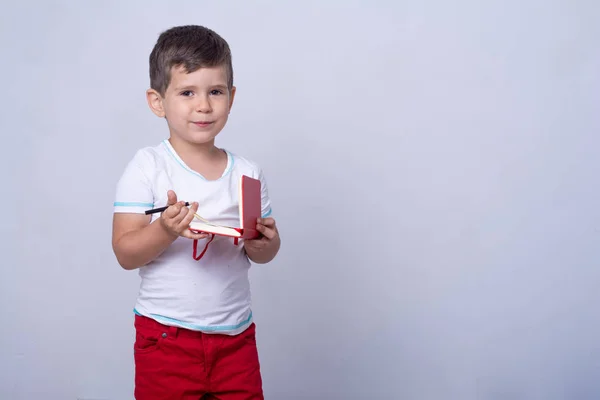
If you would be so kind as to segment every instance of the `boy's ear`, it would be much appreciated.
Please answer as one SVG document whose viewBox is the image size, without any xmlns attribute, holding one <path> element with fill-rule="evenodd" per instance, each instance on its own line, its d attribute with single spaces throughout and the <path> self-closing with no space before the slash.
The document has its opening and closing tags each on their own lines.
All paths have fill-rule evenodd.
<svg viewBox="0 0 600 400">
<path fill-rule="evenodd" d="M 236 92 L 236 87 L 234 86 L 233 85 L 230 91 L 229 107 L 229 111 L 230 113 L 233 104 Z"/>
<path fill-rule="evenodd" d="M 154 89 L 148 89 L 146 93 L 148 104 L 150 108 L 154 114 L 161 118 L 165 117 L 165 113 L 162 100 L 162 96 Z"/>
</svg>

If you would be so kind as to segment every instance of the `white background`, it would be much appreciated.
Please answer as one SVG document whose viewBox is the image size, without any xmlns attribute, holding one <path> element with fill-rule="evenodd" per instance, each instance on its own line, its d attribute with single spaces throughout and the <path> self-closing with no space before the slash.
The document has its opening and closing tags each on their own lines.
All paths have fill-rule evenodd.
<svg viewBox="0 0 600 400">
<path fill-rule="evenodd" d="M 598 1 L 297 1 L 293 2 L 139 1 L 11 1 L 3 1 L 0 16 L 0 51 L 3 208 L 0 301 L 0 399 L 133 399 L 133 307 L 139 283 L 137 273 L 120 270 L 109 245 L 115 183 L 137 148 L 156 144 L 167 135 L 166 125 L 148 110 L 144 93 L 148 85 L 148 56 L 160 32 L 176 24 L 204 24 L 219 32 L 231 43 L 238 94 L 231 119 L 217 143 L 256 161 L 265 169 L 283 242 L 281 253 L 271 265 L 253 267 L 251 275 L 265 392 L 268 399 L 408 399 L 413 400 L 528 399 L 600 399 L 600 210 L 599 168 L 600 8 Z"/>
</svg>

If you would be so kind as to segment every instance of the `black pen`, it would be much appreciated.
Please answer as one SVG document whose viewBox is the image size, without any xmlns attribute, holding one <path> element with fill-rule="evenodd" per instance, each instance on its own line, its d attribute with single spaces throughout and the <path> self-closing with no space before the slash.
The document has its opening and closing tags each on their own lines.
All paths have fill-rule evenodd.
<svg viewBox="0 0 600 400">
<path fill-rule="evenodd" d="M 145 213 L 147 215 L 156 213 L 165 211 L 169 206 L 165 206 L 163 207 L 157 208 L 149 210 L 146 210 Z M 190 205 L 187 201 L 185 204 L 185 206 L 189 206 Z"/>
</svg>

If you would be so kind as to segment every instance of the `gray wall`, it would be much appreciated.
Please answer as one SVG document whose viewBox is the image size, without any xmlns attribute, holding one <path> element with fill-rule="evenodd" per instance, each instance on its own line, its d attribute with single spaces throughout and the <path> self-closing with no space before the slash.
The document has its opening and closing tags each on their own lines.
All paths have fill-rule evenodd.
<svg viewBox="0 0 600 400">
<path fill-rule="evenodd" d="M 3 197 L 1 302 L 0 389 L 1 399 L 132 399 L 133 380 L 133 306 L 138 286 L 138 273 L 120 270 L 110 248 L 112 204 L 116 180 L 137 148 L 158 143 L 167 134 L 165 123 L 152 115 L 145 102 L 148 55 L 160 31 L 177 24 L 204 23 L 225 36 L 233 48 L 238 96 L 230 122 L 217 143 L 261 163 L 267 175 L 284 246 L 275 263 L 252 268 L 254 303 L 266 395 L 271 399 L 412 399 L 416 400 L 525 399 L 600 399 L 600 291 L 599 131 L 600 3 L 593 1 L 422 1 L 174 2 L 154 1 L 74 2 L 3 2 L 0 23 L 1 112 Z"/>
</svg>

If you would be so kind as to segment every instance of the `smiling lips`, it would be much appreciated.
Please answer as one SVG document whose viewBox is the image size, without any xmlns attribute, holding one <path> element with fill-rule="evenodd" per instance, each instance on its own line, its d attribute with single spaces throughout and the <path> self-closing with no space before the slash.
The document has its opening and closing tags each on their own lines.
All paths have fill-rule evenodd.
<svg viewBox="0 0 600 400">
<path fill-rule="evenodd" d="M 201 127 L 207 127 L 211 125 L 213 123 L 209 121 L 196 121 L 194 122 L 193 122 L 196 126 Z"/>
</svg>

